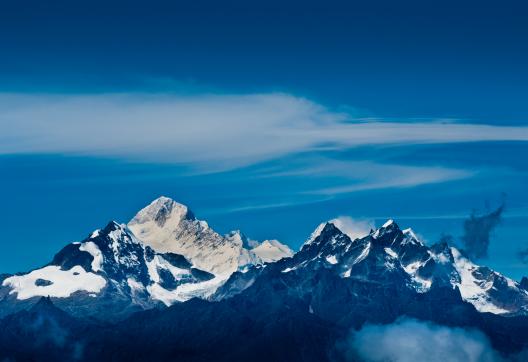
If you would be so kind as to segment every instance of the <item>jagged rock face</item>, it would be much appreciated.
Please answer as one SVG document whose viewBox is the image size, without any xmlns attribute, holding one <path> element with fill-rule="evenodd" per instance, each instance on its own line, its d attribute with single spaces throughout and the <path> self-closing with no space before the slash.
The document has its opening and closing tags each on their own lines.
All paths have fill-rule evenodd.
<svg viewBox="0 0 528 362">
<path fill-rule="evenodd" d="M 205 221 L 197 220 L 187 207 L 168 198 L 160 197 L 142 210 L 128 223 L 128 227 L 138 238 L 158 252 L 171 252 L 185 256 L 197 268 L 216 274 L 228 274 L 238 269 L 238 258 L 241 246 L 224 238 L 209 227 Z"/>
<path fill-rule="evenodd" d="M 454 265 L 460 278 L 460 282 L 453 284 L 458 287 L 463 298 L 474 305 L 480 312 L 489 312 L 497 314 L 504 314 L 513 313 L 526 314 L 528 311 L 528 292 L 522 288 L 520 284 L 494 271 L 487 267 L 475 265 L 459 251 L 455 248 L 451 248 L 452 254 L 455 260 Z"/>
<path fill-rule="evenodd" d="M 300 269 L 315 269 L 324 268 L 343 278 L 371 280 L 394 283 L 396 278 L 403 287 L 412 284 L 412 277 L 405 271 L 404 266 L 424 258 L 423 245 L 411 243 L 408 236 L 400 231 L 395 224 L 388 225 L 361 239 L 352 240 L 332 223 L 327 223 L 319 232 L 317 236 L 311 238 L 291 260 L 290 265 L 281 272 L 288 273 Z M 400 258 L 396 250 L 406 257 Z"/>
</svg>

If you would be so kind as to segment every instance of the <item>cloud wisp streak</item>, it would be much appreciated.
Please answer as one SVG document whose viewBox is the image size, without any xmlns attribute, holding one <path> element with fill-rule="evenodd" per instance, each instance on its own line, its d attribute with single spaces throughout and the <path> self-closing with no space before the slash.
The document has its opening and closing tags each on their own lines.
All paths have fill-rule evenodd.
<svg viewBox="0 0 528 362">
<path fill-rule="evenodd" d="M 413 144 L 494 141 L 528 141 L 528 127 L 504 127 L 463 123 L 371 122 L 360 121 L 345 113 L 334 112 L 312 101 L 282 93 L 243 95 L 194 95 L 190 96 L 141 94 L 63 95 L 0 94 L 0 154 L 27 153 L 58 153 L 118 157 L 135 160 L 189 164 L 208 170 L 218 170 L 246 165 L 320 147 L 340 148 L 381 144 Z"/>
<path fill-rule="evenodd" d="M 434 183 L 444 182 L 458 180 L 472 176 L 474 173 L 471 171 L 439 167 L 420 167 L 400 165 L 382 164 L 364 161 L 360 162 L 341 162 L 330 162 L 321 167 L 318 166 L 310 171 L 305 170 L 307 175 L 312 174 L 331 174 L 340 175 L 346 177 L 349 181 L 343 184 L 309 191 L 307 193 L 326 195 L 334 195 L 354 192 L 388 188 L 402 188 Z"/>
<path fill-rule="evenodd" d="M 203 94 L 199 95 L 153 94 L 132 94 L 54 95 L 22 94 L 0 94 L 0 154 L 60 154 L 115 158 L 127 161 L 181 165 L 179 172 L 184 175 L 220 172 L 236 169 L 250 171 L 249 177 L 264 178 L 308 178 L 313 181 L 288 190 L 289 195 L 261 204 L 241 205 L 233 211 L 282 207 L 303 202 L 314 202 L 331 199 L 348 193 L 391 188 L 409 188 L 421 185 L 460 180 L 474 176 L 480 170 L 443 167 L 438 165 L 418 166 L 382 163 L 371 160 L 336 159 L 328 156 L 334 150 L 345 150 L 360 146 L 393 145 L 404 147 L 423 144 L 491 141 L 528 141 L 528 127 L 507 127 L 447 122 L 393 122 L 355 118 L 352 114 L 333 111 L 310 100 L 283 93 L 236 95 Z M 266 162 L 271 162 L 266 170 Z"/>
</svg>

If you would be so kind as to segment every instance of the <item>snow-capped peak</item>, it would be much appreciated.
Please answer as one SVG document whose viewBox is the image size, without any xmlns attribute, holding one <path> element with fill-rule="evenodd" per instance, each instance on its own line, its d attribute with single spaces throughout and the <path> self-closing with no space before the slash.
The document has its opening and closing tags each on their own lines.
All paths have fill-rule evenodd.
<svg viewBox="0 0 528 362">
<path fill-rule="evenodd" d="M 178 203 L 168 197 L 162 196 L 152 202 L 147 206 L 138 212 L 133 219 L 129 222 L 128 226 L 140 225 L 145 223 L 152 222 L 162 228 L 170 218 L 172 223 L 176 223 L 186 219 L 193 219 L 194 217 L 191 211 L 185 205 Z"/>
<path fill-rule="evenodd" d="M 377 229 L 372 235 L 373 238 L 376 239 L 381 237 L 387 233 L 393 232 L 394 231 L 399 230 L 399 228 L 395 221 L 393 219 L 389 219 L 383 224 L 381 228 Z"/>
<path fill-rule="evenodd" d="M 370 230 L 373 228 L 373 224 L 371 222 L 364 220 L 355 220 L 349 217 L 345 216 L 339 217 L 320 224 L 318 226 L 306 241 L 304 244 L 306 245 L 312 243 L 316 238 L 320 236 L 327 224 L 331 224 L 336 228 L 342 233 L 346 235 L 352 240 L 358 239 L 368 235 Z"/>
<path fill-rule="evenodd" d="M 424 245 L 422 241 L 418 237 L 411 228 L 408 228 L 402 231 L 402 232 L 404 236 L 404 240 L 401 243 L 402 245 L 409 244 Z"/>
<path fill-rule="evenodd" d="M 283 258 L 292 256 L 294 253 L 289 247 L 281 243 L 277 240 L 265 240 L 260 243 L 258 241 L 250 239 L 239 230 L 229 232 L 225 237 L 228 241 L 241 248 L 241 256 L 239 259 L 239 268 L 243 269 L 249 265 L 262 264 L 277 261 Z"/>
<path fill-rule="evenodd" d="M 168 197 L 160 197 L 143 209 L 128 223 L 128 227 L 137 238 L 157 252 L 164 253 L 170 252 L 182 255 L 186 258 L 197 268 L 216 275 L 228 275 L 242 268 L 269 261 L 274 261 L 291 254 L 291 249 L 277 242 L 261 245 L 257 242 L 249 239 L 240 231 L 233 231 L 223 237 L 210 228 L 206 222 L 196 219 L 193 213 L 184 205 L 178 203 Z M 262 259 L 257 253 L 262 253 Z"/>
<path fill-rule="evenodd" d="M 234 243 L 243 247 L 250 248 L 254 247 L 258 245 L 258 242 L 250 239 L 239 230 L 234 230 L 225 235 L 225 238 L 229 240 Z"/>
<path fill-rule="evenodd" d="M 252 249 L 250 250 L 255 254 L 264 262 L 273 262 L 281 259 L 287 257 L 291 257 L 294 253 L 288 246 L 281 243 L 277 240 L 264 240 L 264 241 Z"/>
<path fill-rule="evenodd" d="M 182 255 L 192 262 L 196 268 L 215 274 L 221 274 L 230 273 L 236 270 L 238 266 L 237 260 L 240 253 L 240 245 L 229 241 L 211 229 L 205 221 L 197 220 L 192 212 L 184 205 L 178 203 L 168 197 L 160 197 L 138 212 L 136 216 L 128 223 L 128 227 L 138 239 L 156 251 L 163 253 L 170 252 Z"/>
<path fill-rule="evenodd" d="M 306 245 L 311 244 L 314 240 L 318 238 L 325 227 L 328 223 L 329 222 L 324 222 L 320 224 L 319 224 L 316 229 L 312 232 L 309 238 L 305 241 L 304 245 Z"/>
</svg>

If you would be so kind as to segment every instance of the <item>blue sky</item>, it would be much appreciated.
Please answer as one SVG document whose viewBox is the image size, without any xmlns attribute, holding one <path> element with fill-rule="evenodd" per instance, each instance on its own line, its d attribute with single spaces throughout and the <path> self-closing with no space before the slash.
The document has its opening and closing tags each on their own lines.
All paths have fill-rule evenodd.
<svg viewBox="0 0 528 362">
<path fill-rule="evenodd" d="M 52 2 L 2 3 L 0 15 L 0 193 L 4 206 L 0 211 L 1 271 L 14 272 L 42 265 L 65 243 L 80 239 L 113 218 L 125 223 L 137 210 L 161 194 L 187 204 L 221 233 L 240 228 L 253 239 L 277 238 L 297 249 L 319 222 L 345 215 L 363 223 L 380 225 L 387 217 L 395 218 L 402 227 L 411 227 L 431 244 L 445 232 L 461 237 L 463 221 L 472 210 L 483 212 L 499 205 L 506 193 L 506 209 L 502 223 L 493 233 L 487 264 L 518 279 L 528 271 L 516 254 L 528 246 L 524 225 L 528 224 L 528 107 L 528 55 L 526 7 L 521 1 L 491 2 L 308 2 L 192 2 Z"/>
</svg>

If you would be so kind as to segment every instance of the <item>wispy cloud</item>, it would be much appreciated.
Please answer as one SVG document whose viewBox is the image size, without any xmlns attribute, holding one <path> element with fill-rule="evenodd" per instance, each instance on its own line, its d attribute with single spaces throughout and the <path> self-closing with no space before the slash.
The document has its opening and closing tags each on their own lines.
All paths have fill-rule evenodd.
<svg viewBox="0 0 528 362">
<path fill-rule="evenodd" d="M 433 143 L 447 143 L 504 140 L 528 141 L 528 127 L 504 127 L 462 123 L 453 121 L 419 121 L 399 122 L 360 118 L 351 112 L 336 112 L 309 100 L 284 93 L 233 95 L 198 94 L 190 95 L 160 94 L 39 95 L 35 94 L 0 94 L 0 154 L 47 153 L 117 158 L 131 161 L 165 163 L 183 165 L 182 172 L 207 173 L 252 166 L 251 177 L 277 178 L 286 176 L 315 180 L 290 189 L 287 196 L 261 204 L 242 205 L 236 211 L 259 208 L 281 207 L 302 202 L 314 202 L 353 192 L 389 188 L 402 188 L 463 179 L 473 176 L 479 170 L 444 167 L 436 165 L 420 166 L 380 163 L 365 156 L 364 160 L 339 159 L 324 156 L 332 150 L 343 150 L 362 146 L 391 145 L 404 146 Z M 273 161 L 271 169 L 266 169 L 266 161 Z"/>
<path fill-rule="evenodd" d="M 329 161 L 323 166 L 317 166 L 307 173 L 314 175 L 319 173 L 339 175 L 347 178 L 347 182 L 337 185 L 308 191 L 308 193 L 327 195 L 333 195 L 353 192 L 386 188 L 396 188 L 411 187 L 426 184 L 436 183 L 457 180 L 472 176 L 475 172 L 471 171 L 439 167 L 420 167 L 400 165 L 381 164 L 372 162 L 356 162 L 352 161 L 348 162 L 339 161 L 337 162 Z"/>
<path fill-rule="evenodd" d="M 319 147 L 349 147 L 380 144 L 414 144 L 501 140 L 528 141 L 528 127 L 503 127 L 473 124 L 430 122 L 395 122 L 361 121 L 345 113 L 334 112 L 317 103 L 291 95 L 278 93 L 243 95 L 194 95 L 190 96 L 149 94 L 55 95 L 0 94 L 0 154 L 13 153 L 60 153 L 120 157 L 136 160 L 179 163 L 187 163 L 208 169 L 220 169 L 245 165 Z M 425 174 L 426 180 L 438 176 Z M 408 180 L 411 184 L 422 180 Z"/>
<path fill-rule="evenodd" d="M 314 188 L 296 191 L 300 194 L 311 195 L 328 196 L 368 190 L 387 188 L 398 188 L 411 187 L 419 185 L 457 180 L 473 176 L 477 171 L 433 166 L 423 167 L 390 164 L 367 161 L 358 161 L 338 159 L 309 155 L 302 155 L 293 160 L 289 160 L 272 168 L 269 167 L 255 171 L 255 177 L 262 178 L 290 177 L 333 178 L 333 183 L 321 182 Z"/>
<path fill-rule="evenodd" d="M 1 130 L 0 153 L 49 152 L 112 156 L 145 161 L 188 163 L 211 169 L 219 169 L 249 164 L 313 146 L 319 142 L 318 137 L 310 136 L 307 130 L 322 128 L 345 119 L 344 115 L 333 113 L 316 104 L 303 99 L 281 94 L 255 95 L 209 95 L 193 96 L 120 94 L 116 95 L 51 96 L 5 95 L 0 98 L 0 126 Z"/>
</svg>

